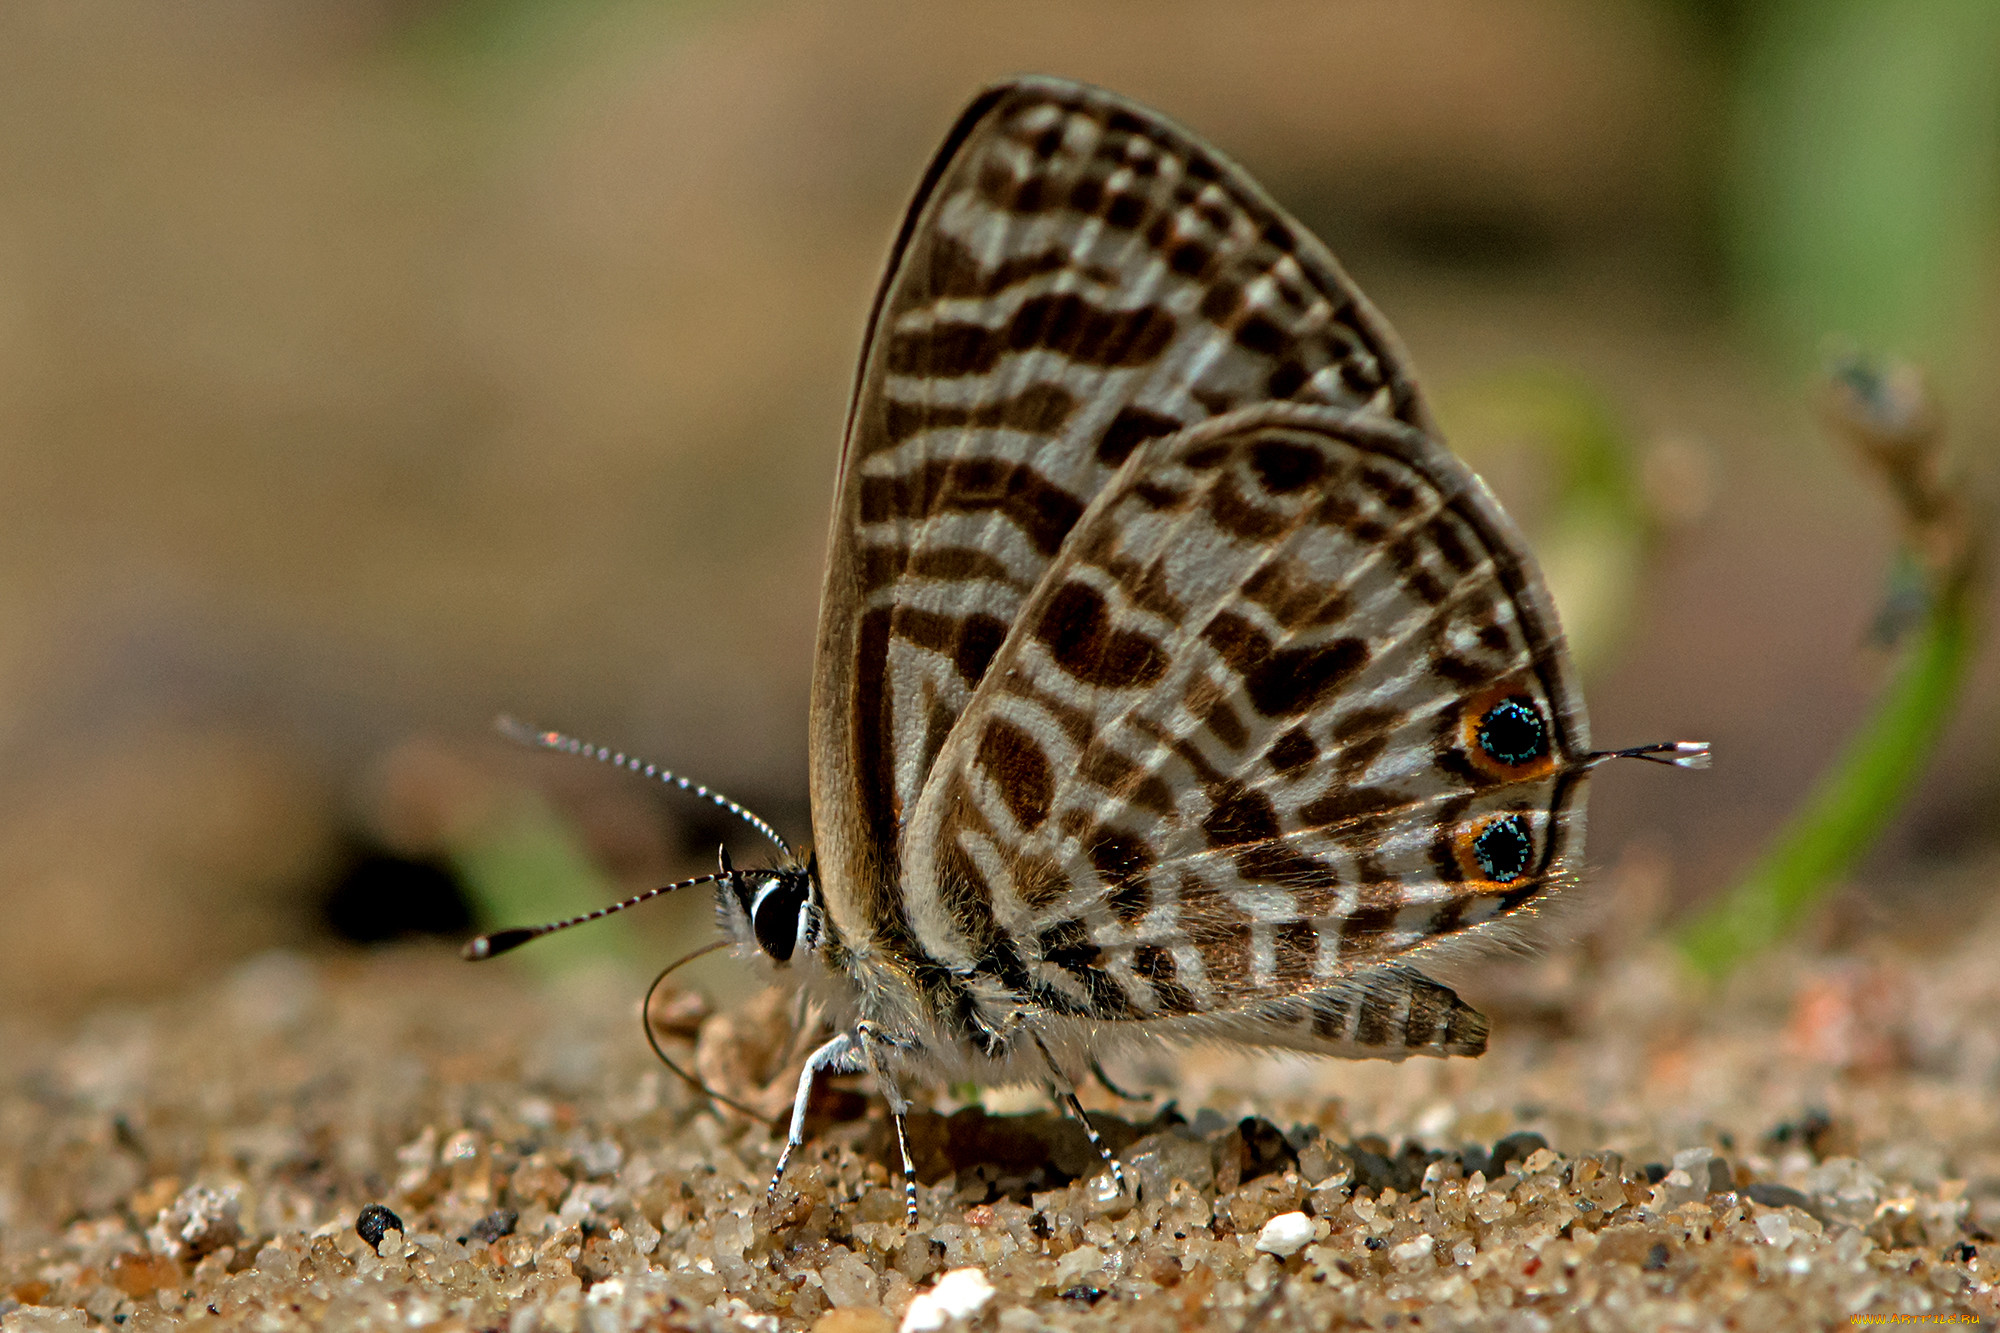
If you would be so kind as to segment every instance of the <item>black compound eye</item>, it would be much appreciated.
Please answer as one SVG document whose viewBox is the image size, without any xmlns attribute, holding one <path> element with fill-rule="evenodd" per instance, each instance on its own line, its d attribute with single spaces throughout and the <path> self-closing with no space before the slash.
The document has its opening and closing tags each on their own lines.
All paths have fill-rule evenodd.
<svg viewBox="0 0 2000 1333">
<path fill-rule="evenodd" d="M 1526 819 L 1519 815 L 1508 815 L 1493 819 L 1472 842 L 1473 856 L 1481 872 L 1492 882 L 1504 884 L 1516 880 L 1529 868 L 1534 850 L 1533 839 Z"/>
<path fill-rule="evenodd" d="M 798 940 L 800 921 L 808 896 L 807 879 L 798 875 L 780 875 L 770 879 L 757 890 L 750 912 L 752 927 L 759 948 L 775 961 L 786 962 L 792 956 Z"/>
<path fill-rule="evenodd" d="M 1509 767 L 1520 767 L 1545 757 L 1549 751 L 1549 731 L 1541 710 L 1533 699 L 1525 695 L 1515 695 L 1503 700 L 1488 710 L 1481 718 L 1476 733 L 1477 743 L 1490 759 Z"/>
</svg>

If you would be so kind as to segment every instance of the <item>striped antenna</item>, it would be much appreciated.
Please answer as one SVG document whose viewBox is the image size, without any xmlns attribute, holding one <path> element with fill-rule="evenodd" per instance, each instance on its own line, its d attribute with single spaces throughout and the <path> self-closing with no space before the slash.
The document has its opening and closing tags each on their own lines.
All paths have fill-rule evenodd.
<svg viewBox="0 0 2000 1333">
<path fill-rule="evenodd" d="M 789 845 L 767 821 L 723 794 L 650 762 L 555 731 L 532 728 L 510 717 L 503 716 L 496 720 L 496 727 L 504 735 L 522 744 L 585 757 L 674 787 L 702 798 L 738 817 L 769 839 L 789 861 L 793 854 Z"/>
<path fill-rule="evenodd" d="M 510 928 L 482 935 L 468 942 L 462 949 L 462 956 L 469 961 L 481 961 L 512 950 L 536 938 L 558 931 L 597 920 L 679 889 L 715 882 L 727 878 L 731 872 L 723 871 L 650 889 L 620 902 L 568 919 L 528 928 Z"/>
</svg>

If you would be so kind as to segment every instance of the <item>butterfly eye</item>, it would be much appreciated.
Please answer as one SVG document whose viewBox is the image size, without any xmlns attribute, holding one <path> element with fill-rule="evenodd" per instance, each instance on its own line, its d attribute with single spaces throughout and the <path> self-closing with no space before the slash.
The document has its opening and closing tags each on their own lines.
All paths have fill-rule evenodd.
<svg viewBox="0 0 2000 1333">
<path fill-rule="evenodd" d="M 750 910 L 752 927 L 759 948 L 777 963 L 789 961 L 800 938 L 800 925 L 808 894 L 808 883 L 802 875 L 775 875 L 758 891 Z"/>
<path fill-rule="evenodd" d="M 1488 758 L 1510 768 L 1521 768 L 1545 757 L 1549 751 L 1549 730 L 1541 711 L 1533 699 L 1525 695 L 1513 695 L 1495 704 L 1480 717 L 1475 733 L 1476 743 Z"/>
<path fill-rule="evenodd" d="M 1534 854 L 1534 839 L 1527 819 L 1520 814 L 1508 814 L 1488 820 L 1470 840 L 1469 851 L 1473 869 L 1483 878 L 1497 884 L 1511 884 L 1529 870 Z"/>
</svg>

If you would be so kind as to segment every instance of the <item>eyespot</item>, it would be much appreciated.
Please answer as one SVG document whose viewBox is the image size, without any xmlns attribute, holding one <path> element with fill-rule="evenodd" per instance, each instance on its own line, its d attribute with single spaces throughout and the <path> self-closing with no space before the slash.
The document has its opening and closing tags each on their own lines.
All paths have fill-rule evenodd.
<svg viewBox="0 0 2000 1333">
<path fill-rule="evenodd" d="M 1516 768 L 1532 763 L 1548 754 L 1549 736 L 1546 721 L 1534 700 L 1525 695 L 1513 695 L 1495 704 L 1480 717 L 1475 734 L 1477 743 L 1487 756 L 1501 764 Z"/>
<path fill-rule="evenodd" d="M 1461 859 L 1467 862 L 1466 869 L 1491 883 L 1505 885 L 1520 879 L 1532 866 L 1535 850 L 1533 833 L 1528 819 L 1519 814 L 1507 814 L 1488 819 L 1468 838 L 1462 836 Z"/>
<path fill-rule="evenodd" d="M 1556 769 L 1556 736 L 1544 704 L 1533 694 L 1515 683 L 1480 692 L 1466 701 L 1459 725 L 1462 753 L 1474 769 L 1488 779 L 1506 782 L 1533 781 L 1549 775 Z"/>
</svg>

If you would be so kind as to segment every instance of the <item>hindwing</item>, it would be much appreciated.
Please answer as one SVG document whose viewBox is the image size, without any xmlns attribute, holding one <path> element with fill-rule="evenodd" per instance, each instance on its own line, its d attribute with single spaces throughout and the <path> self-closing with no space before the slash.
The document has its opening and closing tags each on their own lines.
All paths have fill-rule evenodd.
<svg viewBox="0 0 2000 1333">
<path fill-rule="evenodd" d="M 1279 402 L 1245 409 L 1140 447 L 1096 497 L 1034 589 L 946 742 L 899 843 L 914 943 L 957 973 L 985 976 L 1009 1002 L 1102 1019 L 1142 1020 L 1237 1012 L 1325 989 L 1520 906 L 1549 889 L 1581 832 L 1587 725 L 1551 605 L 1515 531 L 1479 480 L 1426 432 L 1363 410 Z"/>
</svg>

